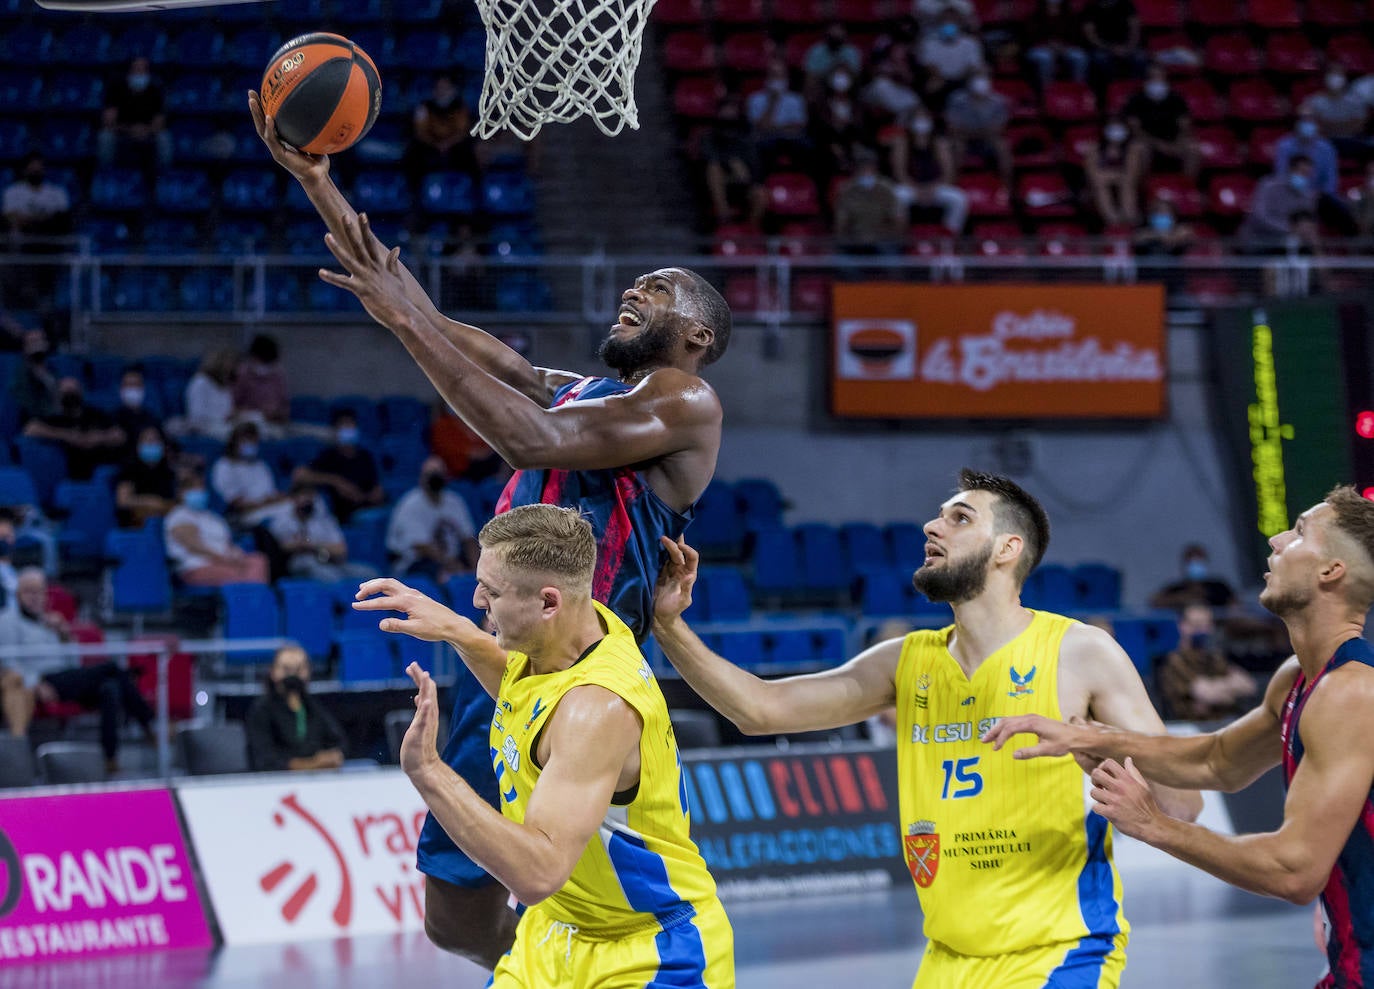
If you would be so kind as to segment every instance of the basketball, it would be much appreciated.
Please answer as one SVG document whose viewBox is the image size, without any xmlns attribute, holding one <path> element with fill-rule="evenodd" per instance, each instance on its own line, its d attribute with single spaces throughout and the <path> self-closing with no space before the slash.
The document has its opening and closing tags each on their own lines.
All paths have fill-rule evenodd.
<svg viewBox="0 0 1374 989">
<path fill-rule="evenodd" d="M 264 114 L 274 117 L 279 138 L 296 149 L 313 154 L 329 154 L 345 150 L 363 137 L 374 123 L 380 107 L 381 85 L 377 68 L 369 56 L 350 40 L 335 34 L 319 32 L 299 36 L 282 46 L 273 56 L 263 76 L 260 92 Z"/>
</svg>

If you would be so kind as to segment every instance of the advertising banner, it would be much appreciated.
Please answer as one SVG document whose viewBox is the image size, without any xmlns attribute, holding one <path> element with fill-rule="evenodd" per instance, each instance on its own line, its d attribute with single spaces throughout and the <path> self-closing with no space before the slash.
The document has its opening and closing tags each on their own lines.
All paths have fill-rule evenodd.
<svg viewBox="0 0 1374 989">
<path fill-rule="evenodd" d="M 897 803 L 896 755 L 892 749 L 873 746 L 822 747 L 805 745 L 786 752 L 771 750 L 730 756 L 683 753 L 692 817 L 692 833 L 725 899 L 831 893 L 883 888 L 912 882 L 903 858 Z"/>
<path fill-rule="evenodd" d="M 265 781 L 181 787 L 177 794 L 226 944 L 261 942 L 423 929 L 423 876 L 415 868 L 416 844 L 427 808 L 400 770 L 316 780 L 275 777 Z"/>
<path fill-rule="evenodd" d="M 0 966 L 87 958 L 173 948 L 209 948 L 212 940 L 170 793 L 164 790 L 0 798 Z"/>
<path fill-rule="evenodd" d="M 836 283 L 833 292 L 831 411 L 841 417 L 898 419 L 905 418 L 1029 419 L 1046 418 L 1160 418 L 1166 413 L 1166 367 L 1163 287 L 1158 285 L 1065 285 L 1043 284 L 948 285 L 892 283 Z"/>
</svg>

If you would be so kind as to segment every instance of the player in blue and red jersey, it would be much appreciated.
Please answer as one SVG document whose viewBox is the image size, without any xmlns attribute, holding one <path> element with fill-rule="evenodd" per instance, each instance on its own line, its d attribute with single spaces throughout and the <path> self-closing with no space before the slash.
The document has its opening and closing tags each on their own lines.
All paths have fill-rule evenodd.
<svg viewBox="0 0 1374 989">
<path fill-rule="evenodd" d="M 1374 984 L 1374 648 L 1363 637 L 1364 620 L 1374 601 L 1374 504 L 1349 487 L 1340 487 L 1298 518 L 1293 528 L 1273 537 L 1261 604 L 1285 622 L 1295 653 L 1273 676 L 1261 705 L 1217 732 L 1189 737 L 1149 736 L 1092 725 L 1067 724 L 1035 716 L 1005 719 L 984 738 L 998 747 L 1020 731 L 1039 735 L 1039 744 L 1017 751 L 1017 758 L 1071 754 L 1092 770 L 1094 809 L 1123 831 L 1243 889 L 1303 904 L 1320 896 L 1329 968 L 1317 989 L 1363 989 Z M 1161 815 L 1144 784 L 1145 776 L 1167 786 L 1231 791 L 1243 788 L 1280 762 L 1287 790 L 1283 823 L 1275 833 L 1226 836 Z"/>
</svg>

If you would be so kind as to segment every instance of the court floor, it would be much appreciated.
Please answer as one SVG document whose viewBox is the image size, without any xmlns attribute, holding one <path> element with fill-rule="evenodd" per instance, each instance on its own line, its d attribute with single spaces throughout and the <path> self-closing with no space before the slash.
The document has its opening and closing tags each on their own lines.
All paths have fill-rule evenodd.
<svg viewBox="0 0 1374 989">
<path fill-rule="evenodd" d="M 1135 989 L 1305 989 L 1316 983 L 1323 964 L 1312 938 L 1312 911 L 1250 896 L 1177 864 L 1138 869 L 1123 867 L 1127 910 L 1134 927 L 1123 986 Z M 216 953 L 176 952 L 102 961 L 0 970 L 0 987 L 7 989 L 182 989 L 297 989 L 408 986 L 478 989 L 487 976 L 471 964 L 439 952 L 419 933 L 401 935 L 226 948 Z M 907 888 L 876 893 L 729 904 L 737 939 L 738 985 L 743 989 L 905 989 L 910 985 L 923 943 L 914 892 Z"/>
</svg>

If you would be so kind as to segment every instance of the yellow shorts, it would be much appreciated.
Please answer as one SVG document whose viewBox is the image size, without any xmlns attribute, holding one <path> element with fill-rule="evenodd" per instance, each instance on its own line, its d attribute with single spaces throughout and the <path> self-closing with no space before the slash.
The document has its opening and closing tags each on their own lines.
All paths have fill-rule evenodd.
<svg viewBox="0 0 1374 989">
<path fill-rule="evenodd" d="M 928 942 L 912 989 L 1108 989 L 1117 989 L 1126 958 L 1125 950 L 1128 935 L 1123 933 L 1111 938 L 1100 936 L 994 956 L 972 956 L 959 954 L 936 942 Z"/>
<path fill-rule="evenodd" d="M 732 928 L 719 901 L 702 906 L 699 913 L 668 928 L 612 938 L 590 936 L 545 914 L 538 905 L 528 910 L 520 920 L 512 949 L 499 961 L 489 986 L 493 989 L 701 989 L 735 989 L 735 972 Z"/>
</svg>

